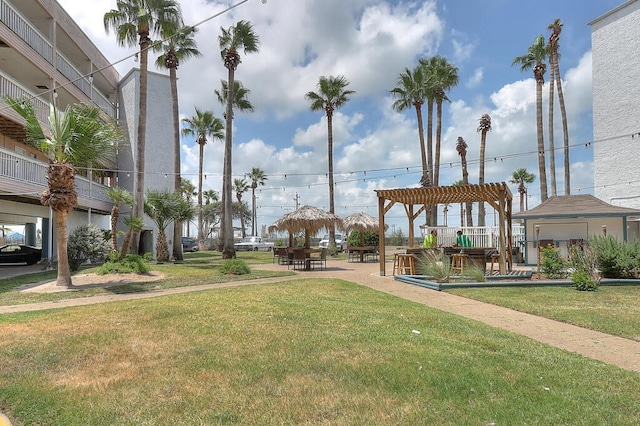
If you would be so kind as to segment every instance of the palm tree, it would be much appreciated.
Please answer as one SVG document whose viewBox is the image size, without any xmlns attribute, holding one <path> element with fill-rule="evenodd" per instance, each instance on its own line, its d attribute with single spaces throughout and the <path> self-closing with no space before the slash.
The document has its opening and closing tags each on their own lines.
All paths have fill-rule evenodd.
<svg viewBox="0 0 640 426">
<path fill-rule="evenodd" d="M 538 35 L 535 42 L 528 48 L 527 54 L 516 57 L 513 61 L 512 65 L 520 65 L 521 72 L 532 69 L 536 83 L 536 108 L 538 163 L 540 178 L 540 183 L 541 201 L 545 201 L 548 197 L 545 159 L 544 155 L 545 151 L 543 131 L 542 112 L 542 87 L 544 83 L 544 74 L 546 71 L 546 65 L 544 62 L 548 55 L 548 50 L 545 44 L 545 41 L 542 35 Z"/>
<path fill-rule="evenodd" d="M 40 201 L 42 205 L 49 206 L 55 213 L 58 266 L 56 286 L 70 287 L 72 283 L 67 252 L 67 215 L 77 204 L 77 194 L 75 182 L 76 167 L 95 167 L 108 169 L 113 167 L 114 153 L 114 144 L 121 139 L 121 134 L 115 121 L 103 119 L 101 108 L 82 104 L 71 104 L 61 113 L 52 104 L 49 116 L 50 136 L 46 136 L 38 120 L 35 109 L 29 101 L 8 97 L 7 100 L 15 112 L 25 119 L 26 143 L 39 147 L 49 158 L 47 173 L 48 188 L 41 194 Z"/>
<path fill-rule="evenodd" d="M 256 199 L 255 192 L 258 186 L 258 185 L 263 186 L 268 179 L 262 169 L 253 167 L 251 172 L 246 175 L 251 180 L 252 198 L 252 235 L 256 236 L 258 231 L 257 228 Z"/>
<path fill-rule="evenodd" d="M 564 141 L 563 140 L 564 163 L 564 189 L 565 195 L 570 195 L 570 172 L 569 149 L 569 140 L 567 118 L 563 92 L 562 81 L 560 74 L 559 63 L 558 44 L 563 25 L 561 19 L 555 19 L 554 22 L 547 27 L 552 30 L 548 45 L 551 67 L 552 65 L 552 74 L 555 78 L 558 92 L 558 96 L 561 113 Z"/>
<path fill-rule="evenodd" d="M 235 80 L 233 87 L 233 101 L 232 99 L 233 110 L 238 110 L 242 112 L 253 112 L 254 108 L 247 96 L 252 92 L 248 88 L 244 87 L 240 80 Z M 226 104 L 228 93 L 228 84 L 226 80 L 221 80 L 221 90 L 216 89 L 214 92 L 218 100 L 222 105 Z M 226 112 L 223 115 L 226 120 Z"/>
<path fill-rule="evenodd" d="M 176 27 L 175 30 L 162 35 L 164 39 L 163 43 L 154 45 L 154 50 L 163 52 L 156 60 L 156 66 L 159 68 L 165 68 L 169 70 L 172 99 L 174 131 L 174 192 L 180 192 L 181 188 L 181 179 L 180 126 L 177 81 L 177 70 L 181 62 L 193 57 L 199 57 L 201 54 L 193 37 L 197 31 L 197 28 L 189 26 Z M 177 222 L 173 228 L 173 255 L 175 260 L 183 260 L 182 249 L 182 224 Z"/>
<path fill-rule="evenodd" d="M 205 190 L 207 191 L 203 191 L 203 196 L 205 204 L 205 205 L 209 205 L 212 201 L 219 201 L 219 199 L 218 192 L 214 190 Z"/>
<path fill-rule="evenodd" d="M 191 118 L 186 118 L 181 121 L 188 126 L 182 129 L 182 134 L 186 136 L 195 135 L 199 148 L 199 162 L 197 202 L 198 226 L 198 244 L 201 251 L 205 250 L 202 207 L 202 188 L 204 147 L 207 142 L 207 136 L 222 140 L 224 136 L 223 134 L 224 124 L 219 118 L 215 118 L 212 111 L 202 111 L 195 107 L 196 115 Z"/>
<path fill-rule="evenodd" d="M 479 184 L 482 185 L 484 184 L 485 171 L 485 159 L 486 137 L 487 133 L 491 130 L 491 117 L 487 114 L 483 114 L 479 120 L 479 125 L 476 131 L 481 132 L 479 175 Z M 478 206 L 478 226 L 485 226 L 485 207 L 483 202 L 480 202 Z"/>
<path fill-rule="evenodd" d="M 555 151 L 554 128 L 554 109 L 555 75 L 555 69 L 553 63 L 554 59 L 551 50 L 551 44 L 548 45 L 548 53 L 550 69 L 549 82 L 549 95 L 548 100 L 549 104 L 548 113 L 548 135 L 549 161 L 549 168 L 551 192 L 551 196 L 557 196 L 556 172 Z M 551 36 L 550 38 L 550 43 L 551 43 Z"/>
<path fill-rule="evenodd" d="M 233 188 L 236 194 L 236 198 L 239 206 L 243 206 L 242 200 L 242 196 L 250 187 L 248 183 L 245 179 L 234 179 L 234 183 Z M 246 237 L 245 224 L 244 219 L 244 215 L 240 215 L 241 224 L 241 228 L 242 238 Z"/>
<path fill-rule="evenodd" d="M 466 158 L 468 145 L 467 145 L 465 140 L 461 137 L 457 137 L 456 150 L 461 157 L 462 175 L 462 181 L 464 186 L 469 184 L 467 164 L 467 160 Z M 473 226 L 472 211 L 472 203 L 467 201 L 466 206 L 466 226 Z"/>
<path fill-rule="evenodd" d="M 318 92 L 309 91 L 305 95 L 305 99 L 311 102 L 310 111 L 324 111 L 327 117 L 328 139 L 328 159 L 329 209 L 330 213 L 335 214 L 334 193 L 333 162 L 333 139 L 332 122 L 334 110 L 340 108 L 350 100 L 349 96 L 355 93 L 355 91 L 345 89 L 350 82 L 343 76 L 332 77 L 321 76 L 317 85 Z M 335 247 L 335 227 L 329 228 L 329 244 Z"/>
<path fill-rule="evenodd" d="M 112 249 L 114 252 L 118 252 L 117 241 L 117 226 L 120 214 L 120 206 L 124 204 L 132 208 L 134 200 L 132 193 L 123 188 L 115 186 L 117 187 L 110 187 L 107 191 L 107 195 L 114 203 L 111 212 L 111 229 Z"/>
<path fill-rule="evenodd" d="M 158 228 L 158 236 L 156 242 L 156 260 L 160 262 L 165 262 L 169 260 L 169 256 L 168 245 L 165 231 L 167 226 L 176 221 L 182 220 L 193 215 L 193 206 L 189 203 L 177 192 L 170 193 L 153 190 L 149 190 L 146 195 L 145 208 L 145 212 Z"/>
<path fill-rule="evenodd" d="M 535 181 L 536 176 L 528 172 L 526 168 L 519 168 L 513 172 L 512 177 L 509 182 L 518 184 L 518 191 L 520 195 L 520 211 L 525 211 L 525 195 L 527 191 L 525 184 L 529 184 Z"/>
<path fill-rule="evenodd" d="M 439 186 L 439 176 L 440 160 L 443 106 L 444 100 L 448 101 L 447 92 L 459 83 L 458 69 L 445 58 L 439 55 L 437 55 L 427 60 L 421 59 L 420 64 L 427 69 L 429 91 L 433 96 L 436 106 L 436 136 L 432 182 L 434 186 Z"/>
<path fill-rule="evenodd" d="M 107 33 L 112 30 L 116 35 L 118 46 L 139 46 L 140 71 L 139 108 L 137 132 L 137 142 L 135 158 L 134 193 L 134 202 L 133 215 L 142 218 L 144 214 L 144 183 L 146 132 L 148 61 L 148 51 L 151 41 L 150 36 L 164 34 L 179 27 L 182 21 L 181 13 L 177 0 L 118 0 L 116 8 L 104 14 L 104 26 Z M 139 232 L 136 232 L 131 244 L 130 252 L 137 254 L 139 246 Z"/>
<path fill-rule="evenodd" d="M 429 180 L 427 177 L 430 172 L 428 167 L 427 156 L 424 137 L 424 129 L 422 109 L 426 95 L 426 90 L 424 78 L 424 68 L 418 65 L 413 71 L 407 68 L 397 78 L 397 86 L 389 92 L 396 99 L 392 105 L 392 107 L 395 111 L 400 112 L 411 108 L 415 108 L 417 119 L 419 140 L 422 164 L 422 176 L 421 181 L 425 182 Z"/>
<path fill-rule="evenodd" d="M 197 198 L 197 193 L 196 188 L 190 180 L 183 178 L 181 178 L 181 187 L 180 192 L 182 196 L 187 202 L 192 203 L 192 197 L 196 196 Z M 190 235 L 190 220 L 187 223 L 187 235 Z"/>
</svg>

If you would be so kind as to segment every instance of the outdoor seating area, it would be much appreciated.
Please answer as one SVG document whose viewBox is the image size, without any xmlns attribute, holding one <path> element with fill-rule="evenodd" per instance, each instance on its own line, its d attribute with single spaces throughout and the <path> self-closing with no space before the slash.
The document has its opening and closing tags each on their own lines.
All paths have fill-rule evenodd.
<svg viewBox="0 0 640 426">
<path fill-rule="evenodd" d="M 306 248 L 302 247 L 298 248 L 294 248 L 278 247 L 274 253 L 274 259 L 278 258 L 278 265 L 287 265 L 288 269 L 293 267 L 293 270 L 314 270 L 318 268 L 321 270 L 326 269 L 327 265 L 327 249 L 325 248 L 318 249 L 314 248 Z"/>
<path fill-rule="evenodd" d="M 393 275 L 412 275 L 416 274 L 416 265 L 418 265 L 420 257 L 431 254 L 437 256 L 445 255 L 448 258 L 452 275 L 462 275 L 472 267 L 482 268 L 486 275 L 491 275 L 499 269 L 501 257 L 496 248 L 480 248 L 441 247 L 435 248 L 413 247 L 408 247 L 401 253 L 394 254 Z M 510 271 L 512 266 L 510 262 L 507 262 Z"/>
<path fill-rule="evenodd" d="M 379 246 L 347 246 L 348 256 L 348 262 L 360 262 L 379 261 Z"/>
</svg>

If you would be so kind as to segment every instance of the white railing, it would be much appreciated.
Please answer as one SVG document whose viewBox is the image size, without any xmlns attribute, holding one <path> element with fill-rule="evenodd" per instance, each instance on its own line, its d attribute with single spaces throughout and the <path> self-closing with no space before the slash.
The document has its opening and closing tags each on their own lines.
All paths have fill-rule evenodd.
<svg viewBox="0 0 640 426">
<path fill-rule="evenodd" d="M 45 163 L 19 155 L 10 151 L 0 148 L 0 179 L 10 179 L 34 185 L 34 193 L 39 193 L 47 187 L 46 173 L 48 165 Z M 111 203 L 113 202 L 106 194 L 108 187 L 81 176 L 76 176 L 75 179 L 77 194 L 81 197 Z"/>
<path fill-rule="evenodd" d="M 29 24 L 27 20 L 4 0 L 0 0 L 0 20 L 26 43 L 48 62 L 53 65 L 53 45 L 34 27 Z M 65 56 L 56 51 L 56 67 L 61 73 L 90 99 L 110 116 L 116 119 L 116 110 L 114 105 L 81 74 Z"/>
<path fill-rule="evenodd" d="M 4 96 L 7 95 L 16 98 L 28 98 L 34 107 L 36 114 L 36 116 L 41 123 L 48 127 L 48 119 L 50 108 L 49 103 L 42 101 L 37 95 L 23 87 L 6 74 L 0 71 L 0 95 Z"/>
<path fill-rule="evenodd" d="M 427 227 L 423 228 L 423 232 L 429 233 L 435 228 L 438 232 L 438 243 L 444 246 L 451 246 L 455 243 L 457 231 L 460 230 L 469 237 L 474 247 L 498 247 L 500 232 L 499 226 L 485 226 L 483 227 Z M 524 227 L 519 224 L 512 224 L 512 247 L 521 247 L 524 243 Z M 421 245 L 424 234 L 420 237 L 417 237 L 413 244 L 417 245 Z"/>
</svg>

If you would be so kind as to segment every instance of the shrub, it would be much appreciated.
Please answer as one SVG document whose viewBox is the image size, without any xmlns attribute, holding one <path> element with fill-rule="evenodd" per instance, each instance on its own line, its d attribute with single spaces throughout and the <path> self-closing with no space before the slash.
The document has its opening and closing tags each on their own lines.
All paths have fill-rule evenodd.
<svg viewBox="0 0 640 426">
<path fill-rule="evenodd" d="M 277 247 L 285 247 L 284 241 L 280 238 L 278 239 L 276 239 L 274 246 Z"/>
<path fill-rule="evenodd" d="M 250 273 L 250 269 L 246 262 L 240 259 L 229 259 L 222 264 L 219 268 L 220 272 L 226 275 L 228 274 L 237 275 L 242 275 Z"/>
<path fill-rule="evenodd" d="M 434 280 L 439 283 L 449 283 L 451 270 L 449 257 L 440 252 L 428 251 L 417 257 L 416 268 L 417 275 L 424 275 L 428 277 L 433 277 Z"/>
<path fill-rule="evenodd" d="M 379 237 L 378 233 L 364 232 L 363 245 L 366 246 L 379 246 Z M 352 231 L 349 235 L 347 241 L 348 246 L 360 246 L 360 231 Z"/>
<path fill-rule="evenodd" d="M 143 257 L 139 255 L 127 254 L 122 260 L 118 260 L 118 253 L 111 253 L 109 260 L 98 269 L 98 274 L 121 273 L 132 273 L 143 274 L 150 271 L 150 267 Z"/>
<path fill-rule="evenodd" d="M 571 279 L 576 289 L 580 291 L 593 291 L 597 290 L 600 282 L 600 274 L 596 266 L 597 262 L 597 258 L 595 250 L 587 244 L 584 245 L 571 247 L 570 252 L 570 262 L 573 269 L 571 276 Z"/>
<path fill-rule="evenodd" d="M 589 239 L 589 243 L 596 252 L 597 266 L 603 277 L 610 278 L 640 278 L 640 273 L 639 267 L 640 263 L 640 245 L 637 241 L 631 244 L 618 241 L 614 236 L 595 236 Z"/>
<path fill-rule="evenodd" d="M 111 246 L 108 241 L 104 237 L 104 231 L 93 224 L 87 224 L 76 227 L 69 235 L 67 251 L 70 269 L 76 272 L 82 264 L 88 261 L 94 264 L 102 263 L 106 261 L 111 250 Z"/>
<path fill-rule="evenodd" d="M 560 254 L 560 250 L 555 248 L 552 246 L 547 246 L 542 249 L 541 256 L 541 262 L 540 266 L 541 270 L 547 278 L 554 279 L 562 278 L 566 277 L 566 263 Z"/>
</svg>

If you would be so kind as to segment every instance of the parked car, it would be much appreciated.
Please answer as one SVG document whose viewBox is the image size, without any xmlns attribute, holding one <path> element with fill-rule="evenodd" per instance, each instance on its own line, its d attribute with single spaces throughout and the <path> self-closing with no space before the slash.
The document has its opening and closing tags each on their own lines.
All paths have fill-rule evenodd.
<svg viewBox="0 0 640 426">
<path fill-rule="evenodd" d="M 244 238 L 238 243 L 234 243 L 234 247 L 236 251 L 272 251 L 274 248 L 274 243 L 264 241 L 261 237 L 255 236 L 248 236 Z"/>
<path fill-rule="evenodd" d="M 340 252 L 343 252 L 346 248 L 347 243 L 345 239 L 343 234 L 336 233 L 335 236 L 335 240 L 336 246 Z M 320 249 L 321 248 L 328 248 L 329 240 L 329 234 L 325 234 L 319 244 Z"/>
<path fill-rule="evenodd" d="M 0 247 L 0 263 L 27 263 L 27 265 L 33 265 L 40 261 L 42 257 L 42 250 L 36 247 L 24 245 L 8 244 L 10 245 L 4 245 Z"/>
<path fill-rule="evenodd" d="M 183 252 L 194 252 L 198 251 L 198 242 L 195 240 L 189 237 L 182 237 L 182 240 Z"/>
</svg>

